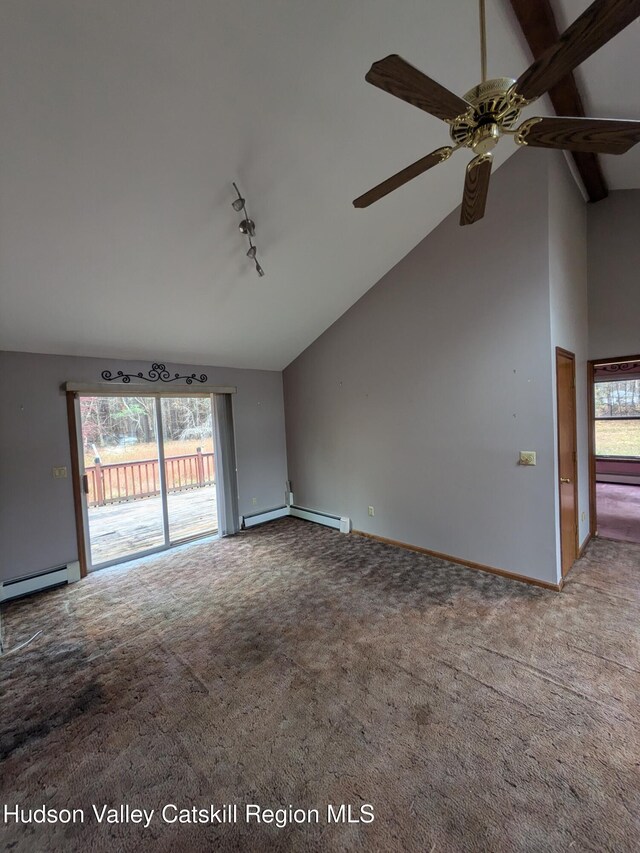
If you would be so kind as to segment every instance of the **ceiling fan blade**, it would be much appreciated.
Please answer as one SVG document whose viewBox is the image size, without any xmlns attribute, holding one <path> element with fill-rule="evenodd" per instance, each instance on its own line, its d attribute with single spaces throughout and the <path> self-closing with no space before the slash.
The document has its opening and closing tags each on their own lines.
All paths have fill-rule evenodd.
<svg viewBox="0 0 640 853">
<path fill-rule="evenodd" d="M 466 225 L 474 223 L 484 216 L 492 165 L 492 155 L 487 153 L 476 157 L 467 165 L 463 196 L 460 219 L 460 225 Z"/>
<path fill-rule="evenodd" d="M 515 90 L 528 102 L 540 97 L 640 15 L 640 0 L 595 0 L 567 29 L 555 44 L 548 48 L 516 81 Z"/>
<path fill-rule="evenodd" d="M 565 149 L 573 151 L 613 154 L 623 154 L 640 141 L 640 121 L 561 117 L 546 117 L 525 121 L 516 134 L 518 143 L 536 147 Z"/>
<path fill-rule="evenodd" d="M 364 78 L 371 84 L 445 121 L 454 119 L 464 114 L 471 108 L 470 104 L 424 74 L 397 55 L 393 54 L 373 64 Z"/>
<path fill-rule="evenodd" d="M 354 200 L 353 205 L 357 208 L 367 207 L 373 203 L 434 166 L 449 158 L 454 149 L 448 145 L 434 151 L 389 178 Z"/>
</svg>

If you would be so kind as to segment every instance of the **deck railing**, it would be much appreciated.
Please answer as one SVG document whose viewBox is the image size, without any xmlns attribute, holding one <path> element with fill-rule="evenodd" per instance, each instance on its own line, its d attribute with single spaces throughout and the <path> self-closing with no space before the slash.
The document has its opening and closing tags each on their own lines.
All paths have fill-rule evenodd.
<svg viewBox="0 0 640 853">
<path fill-rule="evenodd" d="M 88 506 L 99 506 L 160 495 L 159 459 L 150 459 L 102 464 L 97 456 L 94 465 L 85 467 L 88 485 Z M 198 447 L 196 453 L 180 456 L 166 457 L 164 466 L 167 491 L 173 493 L 215 484 L 215 461 L 213 452 L 204 452 Z"/>
</svg>

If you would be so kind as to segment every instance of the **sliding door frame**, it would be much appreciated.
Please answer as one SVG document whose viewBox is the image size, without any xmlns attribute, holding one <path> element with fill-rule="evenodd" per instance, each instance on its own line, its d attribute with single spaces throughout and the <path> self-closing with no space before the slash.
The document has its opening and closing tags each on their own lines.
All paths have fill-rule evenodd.
<svg viewBox="0 0 640 853">
<path fill-rule="evenodd" d="M 168 496 L 166 477 L 164 439 L 164 432 L 162 420 L 162 396 L 157 396 L 155 400 L 156 431 L 158 451 L 159 482 L 162 511 L 164 542 L 164 546 L 163 550 L 171 545 L 169 527 Z M 213 399 L 211 396 L 212 418 L 212 430 L 213 428 Z M 217 487 L 216 489 L 216 499 L 217 497 Z"/>
<path fill-rule="evenodd" d="M 84 458 L 80 451 L 78 438 L 81 434 L 78 394 L 68 390 L 66 390 L 66 398 L 69 434 L 74 507 L 76 530 L 76 537 L 81 579 L 88 575 L 87 546 L 87 541 L 85 532 L 88 527 L 84 509 L 85 502 L 82 497 L 82 485 L 84 473 Z"/>
<path fill-rule="evenodd" d="M 130 557 L 118 558 L 98 564 L 100 569 L 159 553 L 193 540 L 210 536 L 219 536 L 219 481 L 216 473 L 215 489 L 218 520 L 218 531 L 198 537 L 190 537 L 171 542 L 169 531 L 168 497 L 165 485 L 165 473 L 164 436 L 161 401 L 163 397 L 193 397 L 210 398 L 212 411 L 212 433 L 216 434 L 214 397 L 219 394 L 235 394 L 236 388 L 232 386 L 208 386 L 194 389 L 182 387 L 178 389 L 153 389 L 138 383 L 129 383 L 116 387 L 98 384 L 65 383 L 64 390 L 66 394 L 70 444 L 77 545 L 81 578 L 94 570 L 91 560 L 88 511 L 88 505 L 83 493 L 84 463 L 84 448 L 82 440 L 80 397 L 85 396 L 144 396 L 156 398 L 156 437 L 158 445 L 158 463 L 163 522 L 164 544 L 136 553 Z"/>
</svg>

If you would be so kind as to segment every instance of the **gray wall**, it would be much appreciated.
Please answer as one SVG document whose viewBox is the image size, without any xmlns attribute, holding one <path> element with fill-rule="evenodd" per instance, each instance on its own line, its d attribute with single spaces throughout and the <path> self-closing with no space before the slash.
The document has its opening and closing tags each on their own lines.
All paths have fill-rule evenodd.
<svg viewBox="0 0 640 853">
<path fill-rule="evenodd" d="M 640 353 L 640 230 L 640 189 L 611 192 L 608 198 L 588 207 L 589 357 L 595 359 L 631 355 Z"/>
<path fill-rule="evenodd" d="M 549 269 L 549 155 L 531 150 L 519 152 L 494 174 L 486 218 L 472 227 L 459 228 L 457 211 L 450 216 L 284 371 L 289 474 L 297 504 L 349 516 L 357 529 L 552 582 L 558 580 L 555 504 L 556 491 Z M 538 466 L 529 468 L 516 465 L 519 450 L 537 450 Z M 375 518 L 367 515 L 369 504 L 375 507 Z"/>
<path fill-rule="evenodd" d="M 51 470 L 54 465 L 71 467 L 65 396 L 59 388 L 66 381 L 97 383 L 103 369 L 128 372 L 148 371 L 150 363 L 4 352 L 0 352 L 0 522 L 0 576 L 3 580 L 21 576 L 76 560 L 77 554 L 71 479 L 54 481 Z M 283 505 L 286 475 L 282 375 L 278 372 L 170 364 L 170 368 L 181 373 L 207 373 L 210 385 L 237 385 L 234 406 L 240 513 L 244 514 Z"/>
<path fill-rule="evenodd" d="M 579 542 L 583 544 L 589 532 L 589 480 L 587 379 L 588 323 L 587 272 L 587 208 L 562 154 L 550 154 L 549 209 L 549 237 L 551 324 L 551 338 L 553 349 L 557 346 L 575 353 L 576 380 Z M 556 373 L 554 364 L 552 375 L 554 418 L 556 417 Z M 560 531 L 557 527 L 557 551 L 560 564 Z M 558 514 L 559 495 L 557 488 L 554 492 Z M 554 458 L 557 470 L 557 452 Z"/>
</svg>

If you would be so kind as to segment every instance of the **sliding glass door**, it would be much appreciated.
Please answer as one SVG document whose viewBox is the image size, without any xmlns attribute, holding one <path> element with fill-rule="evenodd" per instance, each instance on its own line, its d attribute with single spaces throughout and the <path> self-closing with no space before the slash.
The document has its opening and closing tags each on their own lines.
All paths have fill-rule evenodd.
<svg viewBox="0 0 640 853">
<path fill-rule="evenodd" d="M 135 396 L 79 395 L 82 452 L 81 457 L 82 488 L 89 543 L 88 554 L 91 568 L 99 568 L 166 548 L 180 541 L 216 533 L 218 528 L 211 396 Z"/>
<path fill-rule="evenodd" d="M 161 399 L 162 427 L 164 442 L 169 538 L 174 542 L 212 533 L 217 530 L 217 512 L 213 431 L 213 417 L 211 397 L 170 397 Z"/>
</svg>

